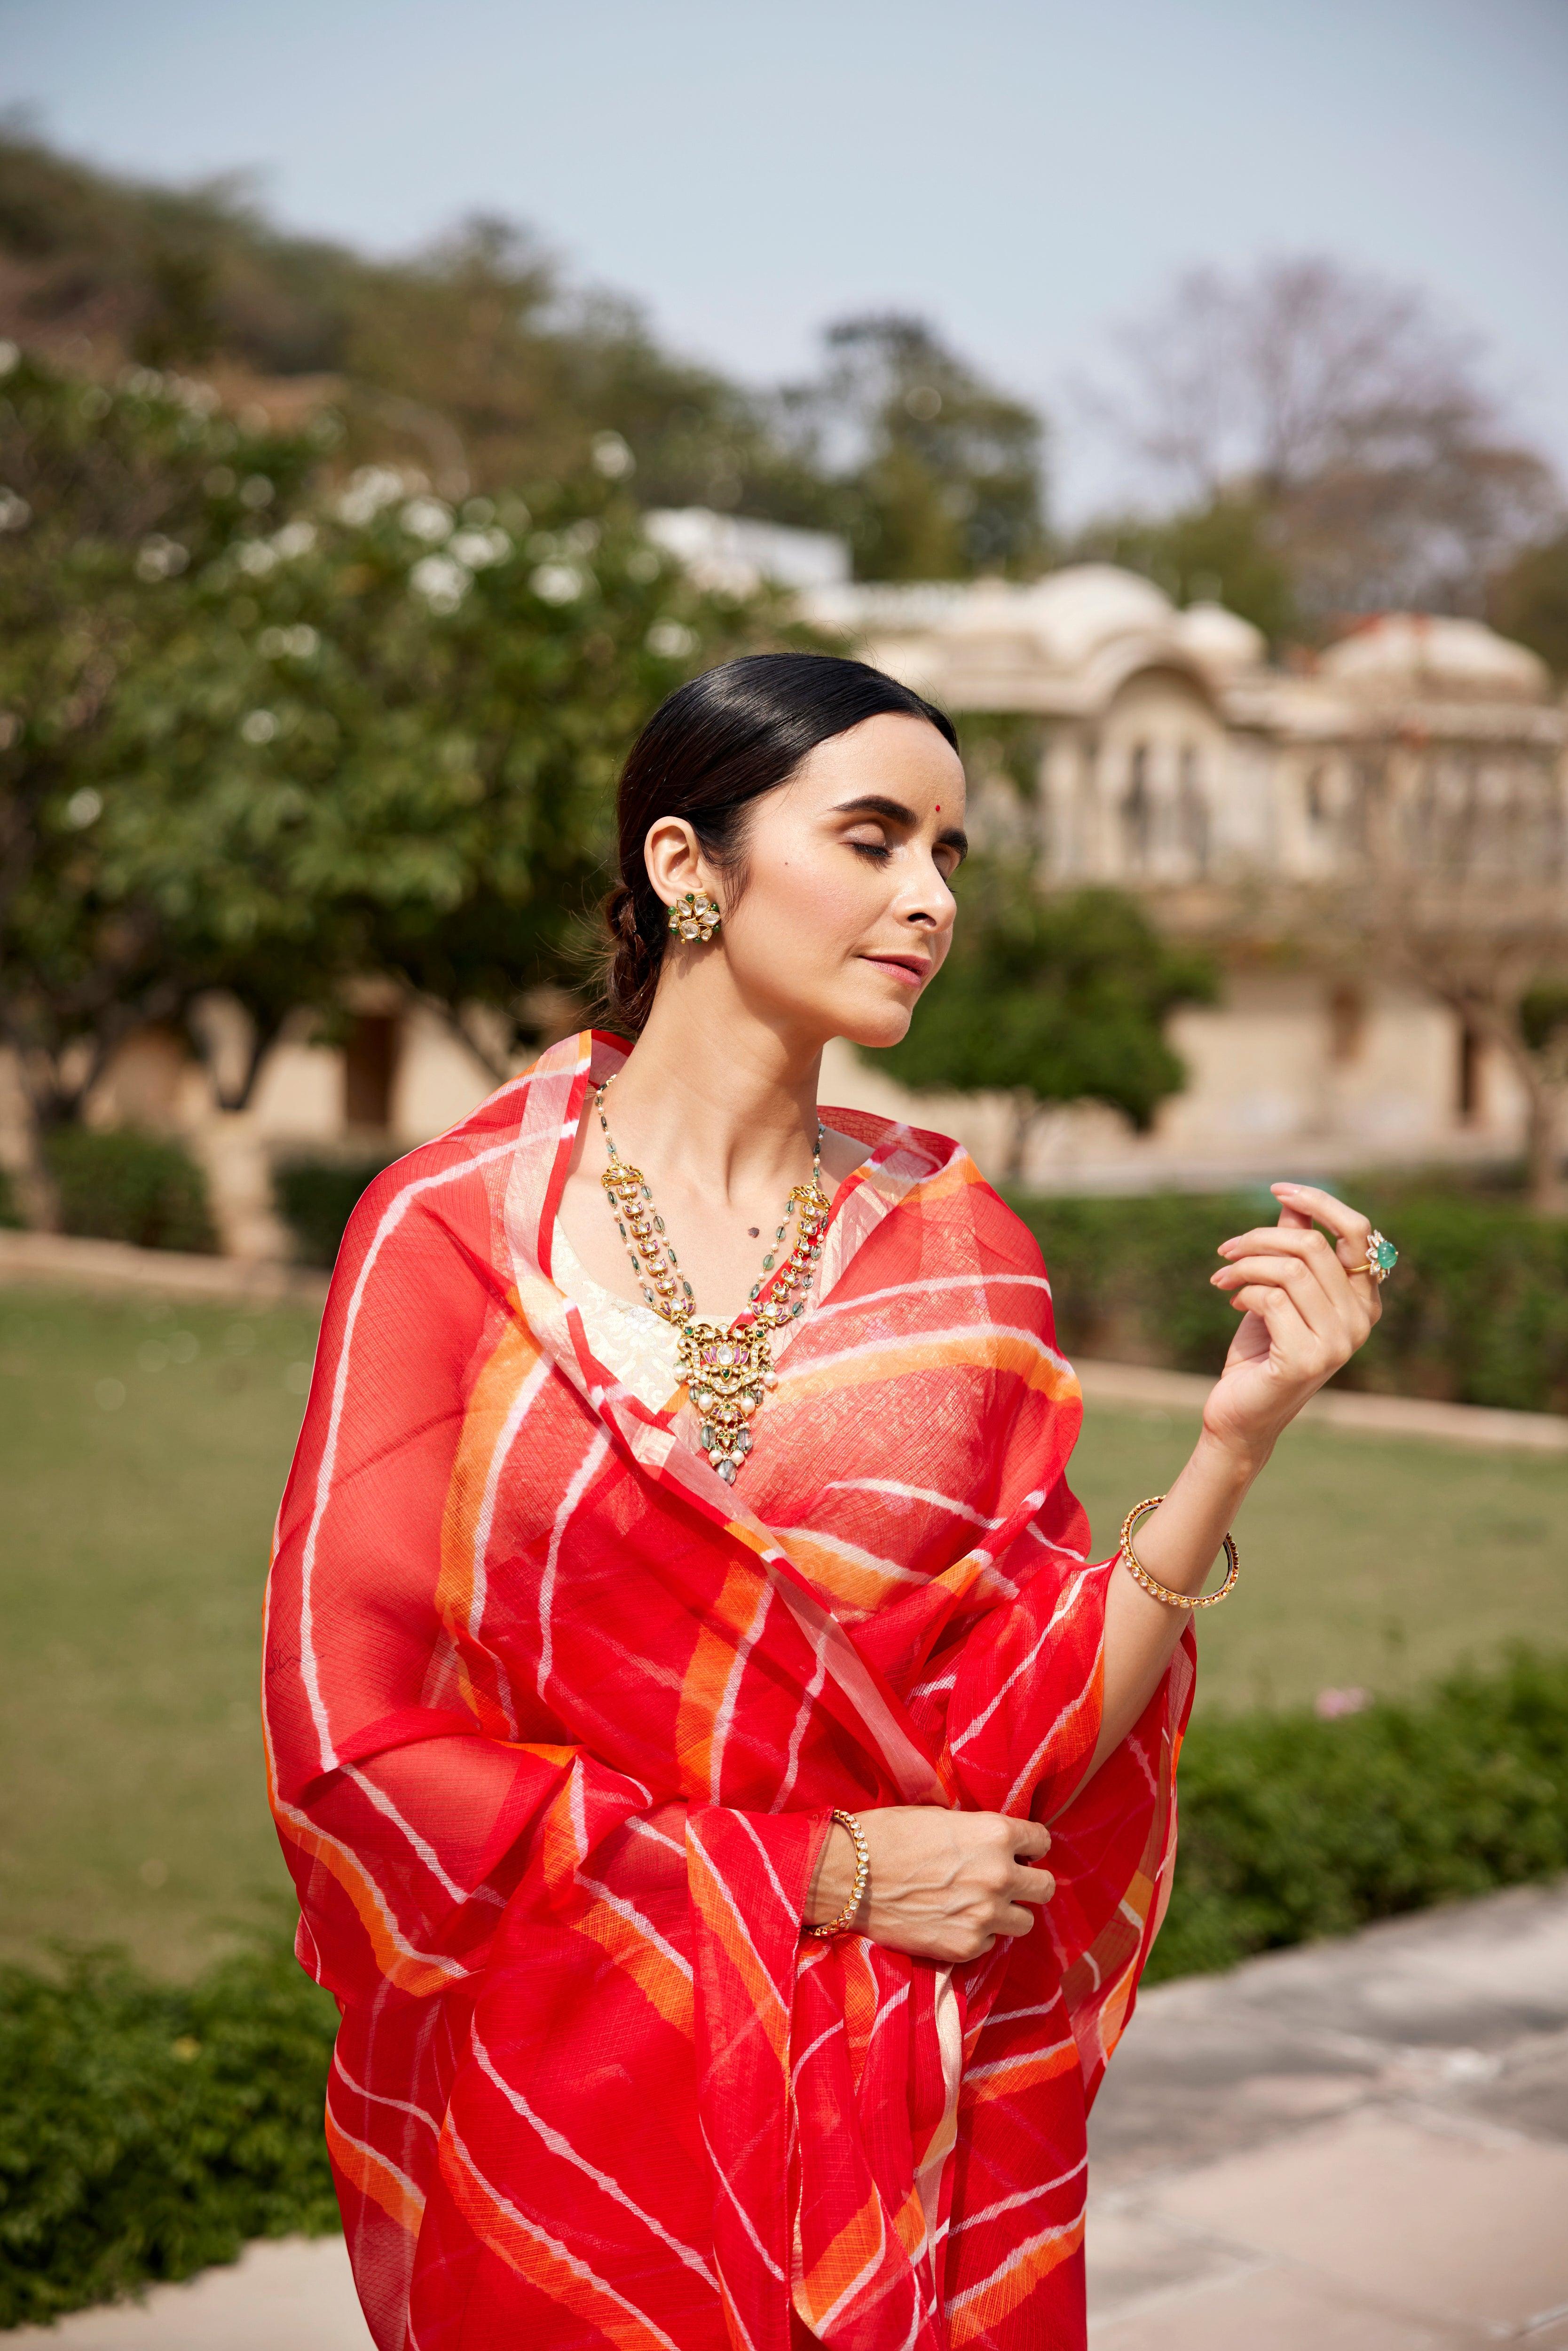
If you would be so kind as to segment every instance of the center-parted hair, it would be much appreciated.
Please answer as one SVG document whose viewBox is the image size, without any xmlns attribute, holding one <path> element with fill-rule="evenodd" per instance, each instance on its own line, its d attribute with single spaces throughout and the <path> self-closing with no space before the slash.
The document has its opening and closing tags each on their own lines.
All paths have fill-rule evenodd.
<svg viewBox="0 0 1568 2351">
<path fill-rule="evenodd" d="M 643 850 L 647 832 L 663 817 L 689 821 L 706 857 L 727 883 L 744 873 L 747 809 L 757 798 L 788 781 L 812 749 L 875 716 L 912 716 L 931 724 L 956 750 L 958 745 L 952 723 L 940 710 L 885 674 L 855 660 L 810 652 L 752 654 L 713 668 L 675 689 L 657 709 L 632 747 L 620 778 L 617 806 L 620 877 L 604 900 L 603 917 L 612 942 L 604 990 L 609 1014 L 615 1025 L 635 1038 L 647 1020 L 658 983 L 667 936 L 668 910 L 649 880 Z"/>
</svg>

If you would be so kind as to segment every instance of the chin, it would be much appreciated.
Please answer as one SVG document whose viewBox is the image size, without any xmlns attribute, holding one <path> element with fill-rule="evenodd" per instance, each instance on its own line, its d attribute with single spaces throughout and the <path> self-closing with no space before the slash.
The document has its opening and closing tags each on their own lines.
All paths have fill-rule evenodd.
<svg viewBox="0 0 1568 2351">
<path fill-rule="evenodd" d="M 908 1032 L 915 1007 L 912 1001 L 871 1004 L 862 1000 L 842 1007 L 835 1032 L 853 1045 L 869 1050 L 888 1049 L 901 1042 Z"/>
</svg>

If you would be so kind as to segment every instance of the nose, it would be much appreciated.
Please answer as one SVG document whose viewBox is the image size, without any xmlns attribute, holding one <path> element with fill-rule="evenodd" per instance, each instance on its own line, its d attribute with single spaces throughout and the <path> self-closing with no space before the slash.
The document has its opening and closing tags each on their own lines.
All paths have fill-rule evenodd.
<svg viewBox="0 0 1568 2351">
<path fill-rule="evenodd" d="M 950 889 L 933 862 L 912 883 L 906 901 L 900 910 L 901 917 L 914 928 L 939 931 L 950 926 L 956 912 L 956 903 Z"/>
</svg>

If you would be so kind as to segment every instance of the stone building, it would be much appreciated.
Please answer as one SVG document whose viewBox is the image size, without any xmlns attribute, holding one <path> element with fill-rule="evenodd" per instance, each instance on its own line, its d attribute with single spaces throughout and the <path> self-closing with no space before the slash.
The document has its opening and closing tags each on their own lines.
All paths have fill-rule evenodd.
<svg viewBox="0 0 1568 2351">
<path fill-rule="evenodd" d="M 1257 631 L 1212 603 L 1179 610 L 1151 582 L 1107 565 L 1065 569 L 1033 584 L 823 587 L 804 600 L 813 617 L 843 632 L 867 658 L 928 693 L 962 720 L 981 828 L 1035 853 L 1054 883 L 1112 884 L 1143 895 L 1163 925 L 1209 942 L 1226 974 L 1221 1002 L 1177 1013 L 1171 1029 L 1190 1081 L 1141 1138 L 1108 1112 L 1062 1111 L 1040 1131 L 1030 1174 L 1041 1186 L 1189 1184 L 1310 1169 L 1326 1174 L 1378 1164 L 1505 1159 L 1521 1147 L 1524 1099 L 1508 1064 L 1415 977 L 1402 981 L 1322 936 L 1322 910 L 1364 883 L 1375 855 L 1411 873 L 1429 865 L 1436 842 L 1468 834 L 1468 866 L 1504 890 L 1553 886 L 1568 934 L 1568 714 L 1538 658 L 1473 621 L 1405 614 L 1370 620 L 1300 674 L 1270 668 Z"/>
<path fill-rule="evenodd" d="M 1110 883 L 1145 895 L 1161 922 L 1214 944 L 1226 973 L 1221 1002 L 1176 1015 L 1171 1031 L 1190 1079 L 1143 1137 L 1109 1110 L 1067 1108 L 1040 1122 L 1028 1174 L 1040 1187 L 1140 1190 L 1402 1164 L 1501 1160 L 1520 1149 L 1524 1102 L 1507 1065 L 1419 982 L 1394 980 L 1313 937 L 1312 897 L 1364 876 L 1376 826 L 1396 812 L 1397 854 L 1413 866 L 1459 823 L 1504 885 L 1568 887 L 1568 715 L 1536 657 L 1473 622 L 1401 614 L 1368 622 L 1301 674 L 1270 668 L 1258 632 L 1215 604 L 1178 610 L 1150 581 L 1105 565 L 1075 567 L 1026 586 L 992 582 L 885 587 L 849 583 L 828 541 L 780 560 L 774 533 L 747 537 L 716 517 L 654 517 L 659 535 L 699 572 L 710 559 L 735 586 L 749 563 L 785 571 L 807 615 L 953 711 L 964 732 L 980 830 L 1039 860 L 1054 882 Z M 246 1113 L 217 1113 L 207 1081 L 172 1036 L 145 1035 L 124 1049 L 89 1106 L 92 1119 L 182 1129 L 208 1163 L 226 1244 L 245 1255 L 278 1254 L 287 1242 L 269 1208 L 271 1163 L 287 1150 L 406 1148 L 462 1115 L 496 1079 L 434 1014 L 367 980 L 344 1048 L 316 1044 L 304 1020 L 274 1050 Z M 1000 1167 L 1008 1113 L 979 1097 L 910 1098 L 846 1049 L 831 1050 L 823 1098 L 894 1111 L 962 1135 L 986 1166 Z M 0 1069 L 0 1151 L 5 1151 L 5 1072 Z"/>
</svg>

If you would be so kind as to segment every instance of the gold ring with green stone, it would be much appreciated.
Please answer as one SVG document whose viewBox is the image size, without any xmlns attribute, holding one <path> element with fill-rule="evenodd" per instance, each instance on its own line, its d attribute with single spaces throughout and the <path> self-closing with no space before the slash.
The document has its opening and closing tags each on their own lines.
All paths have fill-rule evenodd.
<svg viewBox="0 0 1568 2351">
<path fill-rule="evenodd" d="M 1346 1269 L 1348 1275 L 1370 1274 L 1381 1287 L 1398 1262 L 1398 1251 L 1391 1242 L 1374 1228 L 1368 1235 L 1366 1261 Z"/>
</svg>

